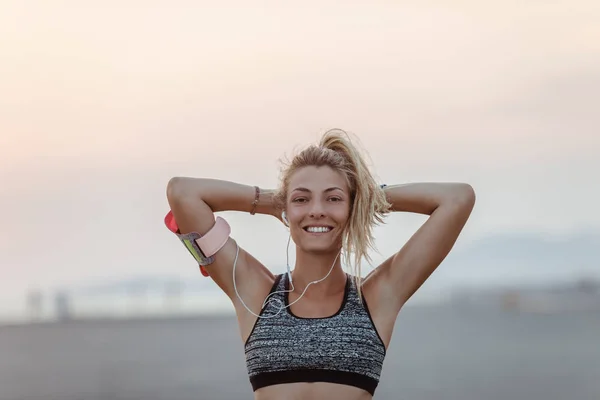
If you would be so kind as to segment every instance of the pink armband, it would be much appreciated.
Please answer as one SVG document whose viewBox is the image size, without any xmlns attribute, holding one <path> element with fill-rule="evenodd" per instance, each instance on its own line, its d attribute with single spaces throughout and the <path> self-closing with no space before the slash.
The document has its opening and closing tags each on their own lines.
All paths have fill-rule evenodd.
<svg viewBox="0 0 600 400">
<path fill-rule="evenodd" d="M 177 235 L 180 240 L 193 257 L 195 258 L 199 265 L 201 272 L 204 276 L 209 276 L 204 266 L 209 265 L 214 262 L 214 256 L 226 243 L 229 237 L 231 230 L 227 221 L 220 217 L 217 217 L 215 223 L 211 229 L 203 235 L 196 232 L 192 232 L 185 234 L 181 234 L 177 224 L 171 211 L 169 211 L 164 220 L 165 224 L 170 231 Z"/>
</svg>

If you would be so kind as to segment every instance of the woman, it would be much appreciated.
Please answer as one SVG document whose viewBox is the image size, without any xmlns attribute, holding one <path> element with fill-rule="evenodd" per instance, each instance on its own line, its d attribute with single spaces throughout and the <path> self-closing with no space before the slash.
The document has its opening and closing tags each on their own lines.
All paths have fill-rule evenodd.
<svg viewBox="0 0 600 400">
<path fill-rule="evenodd" d="M 245 350 L 249 377 L 256 399 L 371 399 L 379 382 L 382 366 L 397 316 L 404 305 L 449 253 L 474 207 L 475 195 L 471 185 L 460 183 L 419 183 L 389 186 L 377 184 L 360 154 L 343 131 L 333 130 L 325 133 L 318 145 L 311 146 L 298 154 L 284 170 L 279 190 L 272 191 L 230 182 L 209 179 L 173 178 L 168 184 L 167 195 L 171 210 L 166 222 L 173 225 L 188 248 L 201 264 L 203 272 L 211 277 L 233 302 Z M 213 213 L 232 210 L 276 216 L 289 228 L 290 236 L 296 246 L 296 258 L 293 271 L 276 276 L 229 237 L 229 227 L 224 219 L 214 217 Z M 401 249 L 376 268 L 365 278 L 361 278 L 360 261 L 369 260 L 368 252 L 373 246 L 373 228 L 390 211 L 412 212 L 429 215 L 428 219 Z M 344 272 L 342 261 L 353 266 L 352 274 Z"/>
</svg>

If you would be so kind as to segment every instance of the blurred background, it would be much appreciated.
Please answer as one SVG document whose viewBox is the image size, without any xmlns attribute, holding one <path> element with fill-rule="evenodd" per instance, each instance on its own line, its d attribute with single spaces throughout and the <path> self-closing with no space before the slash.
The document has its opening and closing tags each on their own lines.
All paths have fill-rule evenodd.
<svg viewBox="0 0 600 400">
<path fill-rule="evenodd" d="M 468 181 L 477 190 L 477 205 L 454 250 L 400 314 L 375 399 L 600 399 L 600 184 L 600 4 L 596 1 L 387 1 L 221 2 L 162 0 L 142 1 L 3 0 L 0 4 L 0 203 L 0 399 L 252 399 L 232 305 L 211 280 L 201 276 L 192 258 L 162 223 L 168 208 L 164 189 L 172 176 L 211 177 L 271 188 L 278 186 L 279 160 L 316 141 L 324 131 L 337 126 L 358 136 L 381 182 Z M 277 274 L 285 270 L 286 229 L 271 217 L 225 212 L 237 241 Z M 424 221 L 423 215 L 396 214 L 375 230 L 379 252 L 372 255 L 375 266 L 400 248 Z"/>
</svg>

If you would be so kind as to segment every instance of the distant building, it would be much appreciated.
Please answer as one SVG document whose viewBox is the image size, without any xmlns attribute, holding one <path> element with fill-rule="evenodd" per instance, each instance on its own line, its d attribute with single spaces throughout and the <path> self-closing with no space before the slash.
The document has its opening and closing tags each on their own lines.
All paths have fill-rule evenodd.
<svg viewBox="0 0 600 400">
<path fill-rule="evenodd" d="M 558 284 L 545 286 L 529 287 L 496 288 L 461 290 L 453 295 L 453 303 L 459 306 L 480 307 L 499 307 L 506 310 L 510 310 L 545 313 L 560 312 L 600 310 L 600 282 L 584 279 L 575 283 Z"/>
<path fill-rule="evenodd" d="M 163 296 L 165 308 L 169 311 L 175 311 L 179 308 L 183 292 L 183 284 L 179 281 L 172 280 L 164 283 L 164 289 Z"/>
<path fill-rule="evenodd" d="M 576 289 L 578 292 L 594 294 L 595 293 L 600 293 L 600 281 L 595 281 L 592 279 L 586 279 L 584 278 L 579 281 L 576 286 Z"/>
<path fill-rule="evenodd" d="M 72 319 L 72 313 L 70 299 L 68 293 L 64 291 L 61 291 L 55 294 L 55 306 L 56 318 L 60 321 L 67 321 Z"/>
<path fill-rule="evenodd" d="M 26 300 L 26 305 L 29 317 L 32 321 L 38 321 L 41 319 L 43 312 L 43 296 L 40 290 L 35 289 L 28 292 Z"/>
</svg>

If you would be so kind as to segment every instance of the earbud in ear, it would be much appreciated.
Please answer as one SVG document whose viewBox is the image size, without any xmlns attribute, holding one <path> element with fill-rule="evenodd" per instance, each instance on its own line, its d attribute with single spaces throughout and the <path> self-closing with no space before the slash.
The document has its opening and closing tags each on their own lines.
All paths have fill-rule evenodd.
<svg viewBox="0 0 600 400">
<path fill-rule="evenodd" d="M 283 211 L 281 215 L 282 216 L 282 220 L 283 220 L 286 226 L 289 226 L 289 222 L 287 218 L 287 216 L 285 211 Z"/>
</svg>

